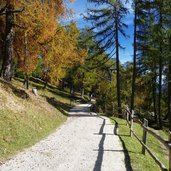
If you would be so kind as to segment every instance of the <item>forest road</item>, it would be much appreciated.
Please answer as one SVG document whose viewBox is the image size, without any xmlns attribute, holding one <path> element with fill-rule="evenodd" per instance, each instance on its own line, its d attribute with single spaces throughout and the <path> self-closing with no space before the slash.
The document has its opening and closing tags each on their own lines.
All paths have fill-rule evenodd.
<svg viewBox="0 0 171 171">
<path fill-rule="evenodd" d="M 91 104 L 82 104 L 70 110 L 68 120 L 59 128 L 53 133 L 43 140 L 39 142 L 30 148 L 26 149 L 22 152 L 18 154 L 8 161 L 0 166 L 0 171 L 124 171 L 131 169 L 127 168 L 125 151 L 122 146 L 121 140 L 118 136 L 114 134 L 115 125 L 111 124 L 110 120 L 105 117 L 99 117 L 94 113 L 90 113 L 89 109 Z"/>
</svg>

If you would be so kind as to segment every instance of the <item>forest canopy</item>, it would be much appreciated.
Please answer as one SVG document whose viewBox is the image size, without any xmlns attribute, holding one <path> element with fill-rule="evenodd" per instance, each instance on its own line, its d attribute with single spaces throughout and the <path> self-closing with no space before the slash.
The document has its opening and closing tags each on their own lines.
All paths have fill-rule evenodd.
<svg viewBox="0 0 171 171">
<path fill-rule="evenodd" d="M 1 32 L 0 36 L 1 42 L 1 60 L 2 66 L 1 71 L 1 75 L 5 80 L 10 81 L 14 75 L 13 70 L 14 65 L 15 69 L 23 72 L 26 77 L 30 74 L 34 72 L 37 66 L 38 62 L 40 58 L 42 59 L 43 71 L 48 70 L 47 74 L 50 82 L 56 82 L 65 74 L 62 74 L 65 68 L 70 65 L 70 66 L 78 62 L 82 62 L 86 54 L 86 50 L 78 48 L 78 43 L 79 31 L 76 24 L 72 23 L 65 26 L 62 26 L 58 20 L 62 17 L 67 17 L 72 11 L 65 5 L 70 2 L 60 0 L 56 1 L 28 1 L 22 0 L 18 1 L 0 1 L 1 11 L 0 21 L 1 23 Z"/>
</svg>

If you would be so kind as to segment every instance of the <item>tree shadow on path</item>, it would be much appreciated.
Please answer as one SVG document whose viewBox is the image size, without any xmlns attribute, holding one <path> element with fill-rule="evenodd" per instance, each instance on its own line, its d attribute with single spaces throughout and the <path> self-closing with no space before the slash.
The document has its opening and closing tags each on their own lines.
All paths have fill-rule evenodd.
<svg viewBox="0 0 171 171">
<path fill-rule="evenodd" d="M 104 147 L 104 143 L 106 136 L 107 135 L 103 133 L 104 128 L 106 121 L 104 118 L 100 117 L 102 120 L 103 118 L 103 122 L 98 134 L 98 135 L 102 135 L 102 137 L 98 146 L 99 146 L 97 160 L 96 159 L 95 165 L 93 171 L 100 171 L 101 169 L 103 159 Z"/>
<path fill-rule="evenodd" d="M 126 148 L 125 144 L 120 135 L 117 134 L 118 123 L 115 120 L 115 123 L 113 133 L 112 135 L 118 135 L 123 147 L 123 150 L 105 150 L 104 147 L 104 142 L 107 135 L 110 135 L 105 133 L 104 134 L 104 129 L 106 121 L 104 118 L 100 117 L 102 120 L 103 118 L 103 122 L 100 128 L 99 133 L 94 134 L 97 135 L 102 135 L 100 142 L 98 146 L 99 146 L 99 149 L 98 150 L 94 150 L 94 151 L 98 151 L 98 154 L 93 171 L 101 171 L 102 163 L 103 159 L 104 151 L 119 152 L 124 152 L 124 155 L 125 159 L 124 157 L 125 166 L 127 171 L 133 171 L 130 161 L 130 157 L 127 149 Z"/>
<path fill-rule="evenodd" d="M 124 160 L 127 171 L 133 171 L 133 169 L 131 165 L 130 158 L 128 151 L 122 138 L 122 136 L 129 136 L 127 135 L 119 135 L 117 130 L 118 130 L 118 122 L 116 120 L 112 119 L 115 123 L 113 132 L 114 132 L 115 135 L 118 135 L 119 138 L 122 144 L 124 151 L 125 159 Z"/>
<path fill-rule="evenodd" d="M 68 113 L 72 106 L 68 105 L 70 104 L 59 102 L 61 101 L 58 101 L 54 98 L 53 97 L 51 98 L 45 96 L 46 99 L 48 103 L 55 107 L 56 109 L 60 111 L 63 115 L 68 116 L 69 116 Z"/>
<path fill-rule="evenodd" d="M 70 114 L 68 113 L 72 110 L 69 110 L 73 107 L 69 105 L 68 104 L 57 101 L 55 98 L 50 98 L 46 97 L 47 101 L 52 105 L 57 108 L 60 112 L 67 116 L 72 117 L 97 117 L 101 119 L 102 119 L 102 124 L 98 133 L 94 133 L 94 135 L 100 135 L 102 136 L 98 146 L 99 147 L 98 150 L 94 150 L 94 151 L 98 151 L 98 153 L 97 157 L 93 171 L 101 171 L 102 163 L 103 161 L 104 151 L 119 152 L 124 152 L 124 156 L 125 156 L 124 160 L 126 169 L 128 171 L 133 171 L 130 161 L 130 157 L 127 149 L 126 148 L 124 141 L 122 140 L 122 136 L 126 136 L 128 135 L 119 135 L 117 133 L 118 124 L 114 119 L 115 123 L 113 133 L 113 134 L 104 133 L 104 129 L 105 125 L 109 125 L 110 124 L 106 124 L 106 120 L 102 117 L 98 116 L 97 114 L 95 115 L 89 111 L 87 111 L 87 109 L 83 107 L 77 107 L 73 112 L 77 113 L 78 112 L 78 114 Z M 118 135 L 120 140 L 122 144 L 123 148 L 123 150 L 106 150 L 104 149 L 104 145 L 105 139 L 107 135 L 111 136 L 112 135 Z M 83 109 L 86 111 L 82 112 L 81 110 Z M 81 114 L 79 114 L 79 112 L 81 112 Z M 85 115 L 84 113 L 85 112 Z"/>
</svg>

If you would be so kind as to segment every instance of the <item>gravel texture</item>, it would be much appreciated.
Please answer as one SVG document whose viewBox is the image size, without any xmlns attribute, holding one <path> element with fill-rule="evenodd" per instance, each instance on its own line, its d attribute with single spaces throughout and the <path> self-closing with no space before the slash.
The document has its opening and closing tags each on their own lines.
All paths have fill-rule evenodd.
<svg viewBox="0 0 171 171">
<path fill-rule="evenodd" d="M 127 170 L 125 164 L 125 158 L 124 151 L 119 138 L 117 135 L 114 135 L 114 126 L 107 117 L 99 117 L 94 113 L 90 113 L 89 110 L 90 104 L 82 104 L 72 109 L 69 113 L 70 116 L 66 122 L 52 134 L 32 147 L 27 149 L 15 156 L 4 164 L 0 166 L 0 171 L 123 171 Z"/>
</svg>

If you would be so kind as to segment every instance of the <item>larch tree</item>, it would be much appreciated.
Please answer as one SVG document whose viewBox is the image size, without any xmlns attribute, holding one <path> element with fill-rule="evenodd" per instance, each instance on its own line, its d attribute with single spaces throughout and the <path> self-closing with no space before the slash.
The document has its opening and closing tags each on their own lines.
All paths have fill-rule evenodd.
<svg viewBox="0 0 171 171">
<path fill-rule="evenodd" d="M 54 9 L 53 9 L 47 4 L 43 4 L 39 2 L 29 2 L 31 3 L 27 3 L 27 5 L 23 4 L 23 6 L 26 6 L 24 11 L 22 14 L 16 15 L 16 23 L 17 27 L 16 28 L 15 45 L 14 47 L 16 56 L 18 60 L 19 68 L 21 70 L 22 70 L 25 76 L 25 81 L 27 89 L 28 87 L 28 75 L 32 73 L 35 69 L 37 65 L 38 60 L 38 56 L 41 56 L 41 54 L 45 45 L 50 41 L 52 41 L 57 26 L 55 18 L 55 14 Z"/>
<path fill-rule="evenodd" d="M 120 43 L 119 38 L 119 34 L 123 36 L 123 37 L 127 37 L 124 31 L 124 28 L 128 26 L 123 22 L 123 20 L 128 12 L 127 10 L 124 6 L 125 0 L 124 2 L 120 0 L 103 0 L 105 1 L 99 0 L 89 0 L 89 2 L 94 3 L 95 3 L 96 9 L 89 9 L 88 12 L 88 17 L 84 17 L 88 20 L 92 22 L 93 26 L 91 30 L 93 30 L 95 39 L 96 39 L 100 48 L 99 51 L 101 54 L 104 50 L 108 53 L 107 57 L 104 57 L 103 62 L 104 63 L 115 56 L 116 58 L 116 67 L 117 73 L 116 71 L 117 79 L 117 95 L 118 111 L 118 115 L 121 116 L 121 98 L 120 77 L 120 69 L 119 52 L 119 48 L 123 48 Z"/>
<path fill-rule="evenodd" d="M 167 27 L 166 38 L 168 46 L 167 51 L 170 53 L 167 53 L 167 58 L 166 63 L 168 72 L 167 73 L 167 84 L 166 82 L 167 88 L 168 101 L 167 104 L 168 112 L 166 116 L 166 117 L 169 121 L 169 131 L 171 131 L 171 26 L 170 22 L 167 22 L 171 20 L 171 6 L 170 2 L 166 1 L 165 0 L 164 6 L 165 4 L 165 13 L 166 17 L 165 22 L 165 26 Z"/>
<path fill-rule="evenodd" d="M 138 65 L 139 63 L 138 71 L 141 77 L 144 77 L 143 82 L 150 85 L 148 91 L 148 97 L 152 102 L 154 115 L 155 117 L 155 121 L 157 124 L 157 74 L 158 76 L 157 69 L 157 65 L 158 59 L 155 57 L 157 57 L 159 53 L 156 47 L 158 43 L 156 34 L 156 30 L 154 30 L 155 26 L 155 15 L 152 1 L 149 1 L 143 0 L 140 2 L 139 0 L 139 4 L 137 18 L 137 47 Z M 151 92 L 152 89 L 152 94 Z"/>
<path fill-rule="evenodd" d="M 134 110 L 134 104 L 135 88 L 135 83 L 137 71 L 136 72 L 137 58 L 137 24 L 138 10 L 139 0 L 135 0 L 133 1 L 134 13 L 134 38 L 133 43 L 134 41 L 133 45 L 134 43 L 133 48 L 133 69 L 132 80 L 131 95 L 131 102 L 130 109 L 131 111 Z"/>
<path fill-rule="evenodd" d="M 3 13 L 5 16 L 5 34 L 4 57 L 2 66 L 1 73 L 0 73 L 3 78 L 7 81 L 11 81 L 12 75 L 12 61 L 14 54 L 13 50 L 14 32 L 15 32 L 14 29 L 14 13 L 16 13 L 17 12 L 15 8 L 16 7 L 15 4 L 16 3 L 15 0 L 8 0 L 6 1 L 0 1 L 1 6 L 3 5 L 6 7 L 3 9 Z"/>
<path fill-rule="evenodd" d="M 169 49 L 170 53 L 169 53 L 168 68 L 168 112 L 169 126 L 169 131 L 171 131 L 171 29 L 169 32 L 169 37 L 168 35 L 169 39 Z"/>
<path fill-rule="evenodd" d="M 170 92 L 169 87 L 169 82 L 167 84 L 167 80 L 169 81 L 169 63 L 170 55 L 169 57 L 170 47 L 170 36 L 166 34 L 170 28 L 170 19 L 171 15 L 170 14 L 169 9 L 171 9 L 170 4 L 167 0 L 142 0 L 142 3 L 140 3 L 140 6 L 142 14 L 139 16 L 140 18 L 137 23 L 137 37 L 138 43 L 137 41 L 138 55 L 138 63 L 139 67 L 138 70 L 141 78 L 149 85 L 149 89 L 143 94 L 146 94 L 146 99 L 144 103 L 144 110 L 153 110 L 155 123 L 162 129 L 162 119 L 167 119 L 169 115 L 170 107 L 169 101 L 170 97 L 169 92 Z M 168 105 L 168 114 L 165 113 L 167 109 Z"/>
<path fill-rule="evenodd" d="M 75 23 L 72 23 L 66 26 L 62 26 L 58 25 L 58 29 L 52 41 L 48 43 L 46 47 L 44 48 L 46 49 L 44 52 L 43 59 L 45 71 L 45 77 L 48 78 L 51 83 L 57 84 L 60 79 L 65 76 L 65 72 L 67 68 L 72 66 L 77 63 L 81 63 L 83 62 L 87 52 L 83 49 L 78 47 L 78 43 L 79 31 Z"/>
<path fill-rule="evenodd" d="M 31 4 L 37 5 L 38 8 L 34 11 L 29 10 L 31 11 L 29 12 L 34 12 L 28 16 L 23 17 L 25 15 L 22 15 L 23 21 L 20 20 L 20 22 L 28 24 L 30 18 L 28 18 L 32 15 L 35 20 L 37 13 L 39 18 L 46 10 L 44 7 L 45 6 L 52 10 L 50 15 L 48 15 L 51 19 L 51 15 L 54 16 L 54 23 L 60 16 L 65 15 L 67 11 L 65 5 L 68 1 L 67 1 L 59 0 L 44 1 L 44 0 L 40 1 L 38 0 L 34 1 L 16 0 L 1 0 L 0 3 L 0 7 L 1 7 L 0 11 L 5 17 L 5 30 L 4 51 L 4 55 L 1 71 L 1 75 L 5 80 L 10 81 L 13 75 L 12 70 L 12 66 L 14 55 L 14 40 L 15 36 L 16 26 L 22 26 L 17 24 L 17 17 L 15 17 L 15 14 L 19 15 L 19 13 L 22 14 L 25 10 L 27 14 L 28 12 L 28 8 L 33 5 Z M 40 30 L 39 26 L 39 21 L 40 23 L 42 22 L 37 20 L 36 24 L 38 29 Z M 27 28 L 20 28 L 23 29 L 23 30 L 24 35 L 27 31 L 28 34 Z M 28 36 L 23 36 L 23 41 L 25 41 L 25 46 L 26 44 L 26 37 Z M 32 24 L 30 19 L 30 28 L 36 26 Z M 25 52 L 28 51 L 27 53 L 28 55 L 29 50 L 25 50 Z M 37 39 L 36 35 L 35 34 L 35 38 L 34 36 L 32 37 Z M 35 33 L 39 36 L 39 32 Z M 45 33 L 44 34 L 43 38 L 45 38 Z M 46 33 L 50 33 L 50 32 L 47 31 Z M 50 35 L 49 34 L 46 36 L 48 37 Z M 43 11 L 43 8 L 44 8 L 45 11 Z M 44 6 L 42 7 L 39 5 Z M 55 12 L 54 14 L 52 13 Z"/>
<path fill-rule="evenodd" d="M 159 1 L 156 1 L 156 8 L 158 11 L 158 33 L 159 47 L 160 52 L 159 57 L 159 85 L 158 92 L 159 90 L 158 101 L 158 108 L 159 124 L 160 128 L 162 128 L 161 107 L 162 90 L 162 83 L 163 67 L 163 42 L 164 44 L 163 39 L 163 9 L 164 3 L 163 5 L 163 0 Z"/>
</svg>

